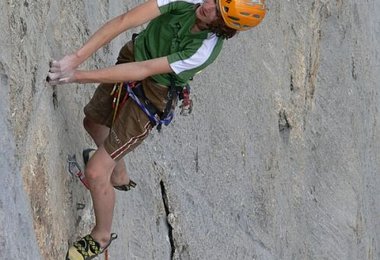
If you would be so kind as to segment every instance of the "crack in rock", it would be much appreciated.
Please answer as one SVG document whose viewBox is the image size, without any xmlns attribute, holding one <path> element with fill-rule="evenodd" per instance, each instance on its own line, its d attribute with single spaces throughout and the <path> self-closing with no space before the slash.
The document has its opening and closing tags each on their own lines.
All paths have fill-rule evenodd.
<svg viewBox="0 0 380 260">
<path fill-rule="evenodd" d="M 173 230 L 172 221 L 169 220 L 174 217 L 172 213 L 170 213 L 168 196 L 167 195 L 166 188 L 164 183 L 161 179 L 160 183 L 162 198 L 165 211 L 166 215 L 166 220 L 168 228 L 168 234 L 171 250 L 171 259 L 174 259 L 174 254 L 176 250 L 174 241 Z"/>
</svg>

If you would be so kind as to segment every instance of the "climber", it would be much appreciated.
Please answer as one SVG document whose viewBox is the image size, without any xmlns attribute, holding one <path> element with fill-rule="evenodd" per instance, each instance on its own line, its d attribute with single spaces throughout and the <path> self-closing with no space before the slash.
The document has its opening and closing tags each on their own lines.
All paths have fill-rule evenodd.
<svg viewBox="0 0 380 260">
<path fill-rule="evenodd" d="M 66 259 L 75 260 L 91 259 L 105 250 L 116 237 L 111 231 L 115 198 L 114 186 L 123 186 L 127 188 L 131 185 L 122 157 L 139 145 L 147 136 L 155 125 L 161 125 L 160 121 L 170 115 L 176 104 L 178 91 L 189 83 L 190 79 L 214 61 L 220 52 L 224 40 L 232 37 L 239 31 L 244 31 L 256 26 L 262 21 L 266 13 L 265 0 L 203 0 L 149 0 L 110 21 L 93 34 L 87 42 L 75 52 L 64 57 L 60 60 L 51 62 L 47 80 L 52 85 L 72 83 L 101 83 L 96 90 L 93 97 L 85 107 L 84 127 L 93 139 L 98 148 L 91 157 L 87 155 L 88 159 L 85 172 L 93 203 L 96 223 L 90 234 L 75 242 L 68 250 Z M 106 68 L 87 71 L 77 69 L 80 65 L 100 48 L 123 32 L 148 22 L 147 27 L 124 46 L 120 51 L 116 65 Z M 133 92 L 136 98 L 127 98 Z"/>
</svg>

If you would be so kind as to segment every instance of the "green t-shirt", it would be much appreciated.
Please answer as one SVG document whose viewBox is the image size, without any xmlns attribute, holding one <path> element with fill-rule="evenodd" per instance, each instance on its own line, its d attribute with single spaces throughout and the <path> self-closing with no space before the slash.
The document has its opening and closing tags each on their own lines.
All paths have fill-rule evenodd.
<svg viewBox="0 0 380 260">
<path fill-rule="evenodd" d="M 136 61 L 140 61 L 167 56 L 170 66 L 174 72 L 173 75 L 177 86 L 184 86 L 196 74 L 213 62 L 220 52 L 223 44 L 223 39 L 218 37 L 213 33 L 209 31 L 204 31 L 193 33 L 191 31 L 196 19 L 195 11 L 196 5 L 202 1 L 197 0 L 157 0 L 161 15 L 150 22 L 145 30 L 139 34 L 135 41 L 134 53 Z M 170 73 L 151 76 L 157 83 L 168 86 L 170 85 Z"/>
</svg>

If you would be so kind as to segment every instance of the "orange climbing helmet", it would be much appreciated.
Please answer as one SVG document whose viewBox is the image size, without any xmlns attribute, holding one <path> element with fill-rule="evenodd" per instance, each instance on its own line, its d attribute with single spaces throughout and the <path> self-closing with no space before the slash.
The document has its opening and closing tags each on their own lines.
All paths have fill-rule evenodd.
<svg viewBox="0 0 380 260">
<path fill-rule="evenodd" d="M 240 31 L 244 31 L 256 26 L 264 19 L 266 12 L 265 0 L 218 0 L 219 4 L 219 9 L 221 13 L 223 19 L 227 26 L 233 29 Z"/>
</svg>

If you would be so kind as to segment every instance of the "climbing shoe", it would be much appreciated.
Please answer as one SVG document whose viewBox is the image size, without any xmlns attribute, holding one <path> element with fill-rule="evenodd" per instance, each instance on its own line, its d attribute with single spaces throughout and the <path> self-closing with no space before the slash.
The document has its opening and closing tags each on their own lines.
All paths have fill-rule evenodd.
<svg viewBox="0 0 380 260">
<path fill-rule="evenodd" d="M 91 148 L 87 148 L 89 149 L 82 150 L 84 151 L 82 152 L 84 164 L 87 165 L 87 164 L 89 160 L 96 150 Z"/>
<path fill-rule="evenodd" d="M 128 191 L 132 188 L 135 188 L 137 184 L 134 181 L 130 180 L 128 184 L 118 186 L 114 186 L 115 189 L 122 191 Z"/>
<path fill-rule="evenodd" d="M 112 232 L 111 237 L 109 242 L 105 248 L 101 248 L 99 243 L 93 239 L 91 235 L 87 235 L 79 240 L 73 243 L 73 244 L 69 249 L 66 256 L 66 260 L 88 260 L 92 259 L 101 254 L 108 248 L 112 241 L 116 239 L 117 238 L 117 234 L 113 233 Z"/>
<path fill-rule="evenodd" d="M 128 191 L 132 189 L 130 188 L 135 188 L 137 184 L 132 180 L 130 180 L 128 184 L 126 184 L 118 186 L 114 186 L 114 188 L 120 191 Z M 82 152 L 84 164 L 87 165 L 87 164 L 89 160 L 96 150 L 92 148 L 88 148 L 88 149 L 83 150 L 83 152 Z"/>
</svg>

